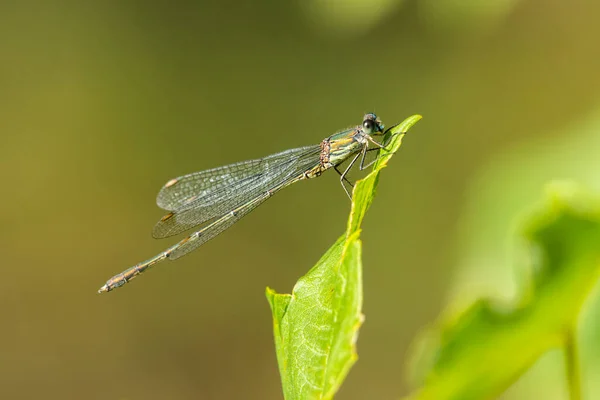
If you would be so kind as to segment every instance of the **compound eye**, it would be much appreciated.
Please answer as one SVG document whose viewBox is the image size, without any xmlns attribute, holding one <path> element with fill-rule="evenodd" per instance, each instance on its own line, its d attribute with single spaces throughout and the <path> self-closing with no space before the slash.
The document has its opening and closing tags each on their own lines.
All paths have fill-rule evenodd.
<svg viewBox="0 0 600 400">
<path fill-rule="evenodd" d="M 363 129 L 365 133 L 370 134 L 373 132 L 374 126 L 374 122 L 371 120 L 365 120 L 363 123 Z"/>
</svg>

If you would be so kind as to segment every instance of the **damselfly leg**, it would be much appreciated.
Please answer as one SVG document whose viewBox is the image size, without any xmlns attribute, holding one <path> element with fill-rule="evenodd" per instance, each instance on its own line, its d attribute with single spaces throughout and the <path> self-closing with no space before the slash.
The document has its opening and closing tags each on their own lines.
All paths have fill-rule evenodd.
<svg viewBox="0 0 600 400">
<path fill-rule="evenodd" d="M 379 151 L 382 149 L 388 150 L 386 147 L 391 141 L 399 133 L 395 133 L 388 138 L 384 143 L 379 143 L 370 136 L 366 137 L 368 141 L 364 144 L 362 149 L 350 162 L 342 173 L 335 165 L 334 169 L 340 176 L 340 182 L 349 199 L 352 201 L 352 195 L 345 184 L 346 182 L 350 187 L 354 188 L 354 183 L 347 178 L 347 175 L 359 157 L 361 158 L 359 166 L 360 171 L 367 169 L 377 161 L 379 154 L 376 155 L 374 159 L 365 165 L 365 163 L 367 152 L 375 151 Z M 369 142 L 377 147 L 369 148 Z"/>
</svg>

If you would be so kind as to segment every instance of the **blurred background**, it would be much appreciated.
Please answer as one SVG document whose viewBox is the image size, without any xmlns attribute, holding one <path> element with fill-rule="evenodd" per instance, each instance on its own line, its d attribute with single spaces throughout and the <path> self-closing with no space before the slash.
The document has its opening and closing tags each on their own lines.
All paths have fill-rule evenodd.
<svg viewBox="0 0 600 400">
<path fill-rule="evenodd" d="M 161 214 L 154 201 L 159 188 L 171 177 L 318 142 L 338 130 L 360 123 L 364 112 L 375 111 L 389 127 L 416 112 L 425 116 L 406 136 L 403 147 L 382 175 L 377 198 L 364 223 L 364 323 L 358 344 L 359 359 L 336 398 L 343 399 L 393 399 L 409 392 L 406 361 L 414 336 L 451 305 L 484 294 L 508 298 L 518 295 L 509 251 L 516 218 L 542 197 L 544 183 L 551 179 L 573 179 L 599 191 L 600 109 L 600 3 L 585 1 L 535 0 L 355 0 L 123 2 L 25 1 L 0 2 L 0 248 L 2 252 L 0 288 L 0 399 L 278 399 L 282 398 L 273 342 L 271 313 L 263 292 L 266 286 L 289 293 L 295 281 L 309 269 L 344 230 L 350 205 L 335 173 L 289 187 L 213 241 L 183 259 L 163 264 L 121 289 L 101 296 L 95 292 L 109 277 L 175 243 L 179 238 L 156 241 L 149 234 Z M 550 352 L 503 395 L 502 399 L 566 399 L 562 357 Z M 600 371 L 599 325 L 600 307 L 594 300 L 582 330 L 585 388 L 588 398 L 600 398 L 600 388 L 592 377 Z"/>
</svg>

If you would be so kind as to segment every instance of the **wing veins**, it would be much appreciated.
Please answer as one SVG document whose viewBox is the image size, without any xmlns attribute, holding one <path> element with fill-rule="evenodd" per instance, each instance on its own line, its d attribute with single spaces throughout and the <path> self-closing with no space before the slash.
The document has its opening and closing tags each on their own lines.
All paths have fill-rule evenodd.
<svg viewBox="0 0 600 400">
<path fill-rule="evenodd" d="M 172 236 L 192 228 L 240 206 L 258 196 L 265 190 L 298 175 L 316 163 L 315 155 L 307 152 L 292 159 L 281 159 L 277 164 L 271 164 L 269 168 L 257 174 L 235 182 L 231 187 L 224 188 L 197 199 L 185 207 L 168 214 L 155 225 L 153 232 L 154 238 L 162 238 Z"/>
<path fill-rule="evenodd" d="M 301 148 L 293 149 L 270 155 L 264 158 L 244 161 L 203 171 L 196 172 L 173 179 L 161 188 L 157 196 L 157 205 L 168 211 L 175 211 L 181 208 L 187 208 L 192 201 L 208 196 L 212 192 L 226 188 L 239 181 L 252 176 L 269 168 L 274 164 L 294 158 L 298 158 L 305 154 L 310 154 L 319 150 L 319 146 L 307 146 Z"/>
</svg>

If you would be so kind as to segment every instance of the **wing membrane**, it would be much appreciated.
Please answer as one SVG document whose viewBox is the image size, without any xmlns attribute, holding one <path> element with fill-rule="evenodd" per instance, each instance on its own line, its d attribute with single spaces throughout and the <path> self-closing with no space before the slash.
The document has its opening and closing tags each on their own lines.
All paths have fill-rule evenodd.
<svg viewBox="0 0 600 400">
<path fill-rule="evenodd" d="M 203 198 L 207 201 L 207 197 L 214 192 L 220 191 L 267 170 L 279 162 L 299 157 L 306 153 L 320 149 L 320 146 L 307 146 L 274 154 L 261 159 L 250 160 L 206 170 L 185 175 L 171 180 L 163 186 L 157 196 L 157 205 L 168 211 L 175 211 L 182 208 L 189 208 L 192 203 Z"/>
<path fill-rule="evenodd" d="M 232 183 L 254 175 L 260 171 L 261 160 L 250 160 L 247 161 L 189 174 L 171 180 L 163 186 L 157 196 L 157 204 L 159 207 L 169 211 L 174 211 L 186 206 L 197 197 L 202 197 L 211 193 Z"/>
<path fill-rule="evenodd" d="M 230 227 L 261 204 L 271 196 L 271 193 L 266 192 L 257 197 L 252 201 L 236 209 L 236 211 L 225 215 L 210 224 L 203 229 L 192 234 L 187 238 L 188 240 L 181 241 L 177 247 L 169 255 L 169 259 L 173 260 L 181 257 L 196 249 L 211 239 L 215 237 Z"/>
<path fill-rule="evenodd" d="M 178 201 L 179 207 L 162 218 L 154 227 L 152 235 L 156 238 L 162 238 L 172 236 L 215 218 L 219 217 L 249 202 L 266 191 L 282 183 L 299 175 L 318 164 L 320 150 L 320 146 L 309 146 L 280 153 L 258 160 L 254 160 L 188 175 L 190 179 L 186 181 L 184 185 L 187 197 L 187 201 Z M 206 184 L 206 179 L 215 176 L 219 176 L 215 187 Z M 191 182 L 197 182 L 195 192 L 188 189 L 194 186 Z M 171 187 L 165 187 L 162 191 L 171 191 Z M 230 174 L 231 167 L 235 167 L 235 172 Z M 215 174 L 215 170 L 221 171 Z M 248 168 L 243 169 L 242 165 Z"/>
</svg>

